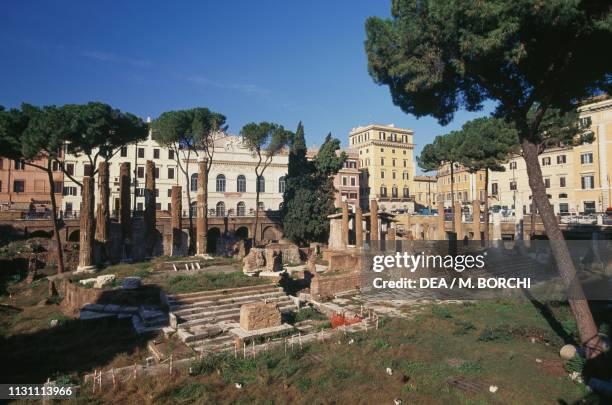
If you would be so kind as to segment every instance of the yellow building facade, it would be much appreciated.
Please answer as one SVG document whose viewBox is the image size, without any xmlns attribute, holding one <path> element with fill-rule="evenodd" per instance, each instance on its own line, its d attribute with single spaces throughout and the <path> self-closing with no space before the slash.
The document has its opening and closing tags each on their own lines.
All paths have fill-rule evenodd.
<svg viewBox="0 0 612 405">
<path fill-rule="evenodd" d="M 539 156 L 543 177 L 550 203 L 557 214 L 592 214 L 606 211 L 611 206 L 612 150 L 612 98 L 601 97 L 578 108 L 579 116 L 583 124 L 589 123 L 595 137 L 593 142 L 574 147 L 556 148 L 547 150 Z M 531 213 L 531 193 L 524 159 L 517 154 L 504 165 L 505 172 L 491 172 L 489 190 L 492 205 L 499 205 L 515 211 L 518 216 Z"/>
<path fill-rule="evenodd" d="M 465 205 L 471 204 L 473 200 L 478 200 L 484 202 L 485 178 L 484 170 L 476 173 L 471 173 L 459 164 L 455 164 L 453 172 L 454 180 L 454 184 L 452 184 L 450 164 L 445 164 L 437 172 L 437 180 L 438 198 L 444 201 L 445 208 L 451 207 L 452 201 L 451 189 L 453 189 L 455 201 L 458 201 Z"/>
<path fill-rule="evenodd" d="M 415 207 L 417 211 L 424 208 L 431 209 L 436 207 L 438 193 L 437 180 L 437 176 L 427 176 L 423 175 L 414 177 L 414 195 Z"/>
<path fill-rule="evenodd" d="M 357 151 L 359 160 L 360 174 L 360 197 L 362 207 L 367 207 L 370 200 L 377 199 L 380 209 L 391 211 L 411 211 L 415 208 L 413 199 L 415 170 L 413 134 L 413 130 L 398 128 L 392 125 L 369 125 L 362 127 L 354 128 L 349 135 L 349 146 Z"/>
</svg>

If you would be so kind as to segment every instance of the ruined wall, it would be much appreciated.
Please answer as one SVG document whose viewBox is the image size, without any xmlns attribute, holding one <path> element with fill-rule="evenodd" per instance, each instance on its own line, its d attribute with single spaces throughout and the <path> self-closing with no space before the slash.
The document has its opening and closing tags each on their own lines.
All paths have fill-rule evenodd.
<svg viewBox="0 0 612 405">
<path fill-rule="evenodd" d="M 65 315 L 72 316 L 78 316 L 80 308 L 81 308 L 88 303 L 94 303 L 98 301 L 104 292 L 102 289 L 86 288 L 79 287 L 79 286 L 68 279 L 64 279 L 54 282 L 58 292 L 63 298 L 60 304 L 60 308 Z"/>
<path fill-rule="evenodd" d="M 334 253 L 329 256 L 329 271 L 356 272 L 360 272 L 362 269 L 362 262 L 363 256 L 362 254 L 348 253 Z"/>
<path fill-rule="evenodd" d="M 364 286 L 365 278 L 362 273 L 342 273 L 344 274 L 332 275 L 326 275 L 316 276 L 311 280 L 310 289 L 311 295 L 316 299 L 328 299 L 333 298 L 335 294 L 360 290 Z"/>
</svg>

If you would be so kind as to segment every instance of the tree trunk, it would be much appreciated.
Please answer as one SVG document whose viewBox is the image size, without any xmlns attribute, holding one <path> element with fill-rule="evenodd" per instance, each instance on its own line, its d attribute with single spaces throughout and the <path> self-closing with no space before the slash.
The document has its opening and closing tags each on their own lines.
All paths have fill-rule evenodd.
<svg viewBox="0 0 612 405">
<path fill-rule="evenodd" d="M 526 165 L 532 195 L 542 219 L 560 275 L 568 291 L 568 300 L 576 321 L 581 343 L 585 347 L 587 358 L 593 358 L 601 353 L 602 343 L 599 337 L 597 327 L 595 323 L 581 285 L 576 276 L 576 271 L 568 247 L 558 224 L 557 219 L 547 197 L 546 191 L 538 158 L 538 146 L 522 136 L 521 144 Z"/>
<path fill-rule="evenodd" d="M 458 214 L 455 211 L 455 205 L 454 184 L 454 162 L 451 162 L 450 166 L 451 166 L 450 170 L 451 176 L 451 211 L 453 215 L 453 218 L 451 226 L 452 226 L 452 231 L 454 232 L 458 232 L 455 228 L 454 216 Z"/>
<path fill-rule="evenodd" d="M 259 176 L 257 176 L 256 185 L 256 199 L 255 218 L 254 223 L 253 238 L 252 247 L 256 247 L 257 238 L 257 234 L 259 211 L 260 187 L 259 189 Z"/>
<path fill-rule="evenodd" d="M 50 191 L 51 211 L 53 225 L 54 235 L 56 245 L 57 253 L 57 258 L 58 274 L 64 273 L 64 263 L 62 246 L 57 217 L 57 205 L 55 197 L 54 184 L 52 172 L 51 161 L 52 160 L 48 159 L 47 169 L 48 179 L 50 187 Z"/>
<path fill-rule="evenodd" d="M 489 211 L 488 192 L 489 176 L 489 172 L 488 168 L 485 168 L 485 178 L 484 201 L 484 239 L 488 244 L 489 238 Z"/>
</svg>

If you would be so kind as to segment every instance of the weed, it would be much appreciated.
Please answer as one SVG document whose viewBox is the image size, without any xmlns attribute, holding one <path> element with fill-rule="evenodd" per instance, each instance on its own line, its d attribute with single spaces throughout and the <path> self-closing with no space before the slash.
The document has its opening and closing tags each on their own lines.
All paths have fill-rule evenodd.
<svg viewBox="0 0 612 405">
<path fill-rule="evenodd" d="M 375 338 L 372 343 L 375 348 L 385 350 L 389 348 L 390 346 L 390 344 L 381 338 Z"/>
<path fill-rule="evenodd" d="M 482 366 L 477 363 L 471 362 L 464 362 L 457 367 L 457 370 L 462 373 L 479 373 L 483 370 Z"/>
<path fill-rule="evenodd" d="M 475 325 L 470 322 L 466 321 L 458 320 L 454 322 L 457 327 L 458 328 L 454 330 L 453 335 L 458 336 L 459 336 L 465 335 L 472 331 L 476 329 Z"/>
<path fill-rule="evenodd" d="M 502 327 L 493 328 L 489 327 L 482 331 L 479 337 L 478 336 L 478 340 L 483 342 L 498 341 L 508 341 L 512 339 L 512 335 L 510 331 L 506 328 Z"/>
<path fill-rule="evenodd" d="M 432 306 L 432 313 L 436 318 L 443 319 L 449 319 L 453 318 L 448 308 L 444 306 L 434 305 L 436 306 Z"/>
<path fill-rule="evenodd" d="M 571 373 L 574 372 L 582 373 L 584 367 L 586 363 L 585 359 L 579 356 L 576 356 L 566 361 L 564 366 L 567 372 Z"/>
<path fill-rule="evenodd" d="M 309 378 L 305 378 L 307 377 L 299 379 L 298 382 L 298 388 L 299 388 L 301 392 L 305 393 L 306 392 L 311 388 L 312 384 L 312 380 Z"/>
</svg>

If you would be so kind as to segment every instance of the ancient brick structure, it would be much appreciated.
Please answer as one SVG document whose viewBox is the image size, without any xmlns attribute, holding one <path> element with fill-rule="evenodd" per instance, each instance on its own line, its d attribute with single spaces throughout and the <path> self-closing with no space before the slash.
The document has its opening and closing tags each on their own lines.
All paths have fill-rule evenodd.
<svg viewBox="0 0 612 405">
<path fill-rule="evenodd" d="M 131 218 L 130 195 L 130 182 L 131 184 L 130 166 L 130 162 L 123 162 L 120 166 L 120 171 L 119 186 L 120 190 L 119 213 L 119 223 L 121 224 L 122 236 L 124 242 L 131 237 Z"/>
<path fill-rule="evenodd" d="M 461 202 L 457 201 L 455 201 L 454 211 L 453 216 L 453 230 L 456 234 L 457 240 L 459 240 L 463 239 L 462 220 L 462 207 Z"/>
<path fill-rule="evenodd" d="M 102 263 L 109 260 L 108 244 L 110 240 L 110 222 L 109 199 L 110 194 L 109 183 L 109 163 L 105 161 L 98 164 L 98 192 L 99 200 L 97 201 L 96 210 L 95 249 L 96 262 Z"/>
<path fill-rule="evenodd" d="M 197 254 L 203 255 L 206 254 L 207 244 L 207 230 L 208 226 L 207 219 L 207 203 L 206 196 L 207 192 L 208 166 L 208 160 L 205 158 L 198 162 L 197 203 L 196 234 L 196 248 Z"/>
<path fill-rule="evenodd" d="M 476 240 L 480 240 L 481 238 L 480 225 L 480 201 L 478 200 L 474 200 L 473 203 L 473 231 L 474 235 L 473 239 Z"/>
<path fill-rule="evenodd" d="M 89 176 L 84 176 L 82 180 L 82 201 L 80 217 L 80 234 L 79 257 L 79 263 L 77 271 L 90 271 L 94 270 L 92 259 L 94 223 L 93 224 L 94 186 L 93 178 Z"/>
<path fill-rule="evenodd" d="M 344 273 L 337 275 L 317 275 L 311 280 L 310 289 L 311 295 L 316 299 L 329 299 L 340 293 L 357 291 L 364 287 L 366 283 L 365 277 L 363 273 Z"/>
<path fill-rule="evenodd" d="M 379 236 L 378 212 L 378 205 L 376 200 L 370 200 L 370 241 L 376 241 L 380 239 Z"/>
<path fill-rule="evenodd" d="M 149 159 L 146 163 L 145 178 L 145 211 L 144 215 L 145 227 L 145 231 L 147 235 L 147 253 L 153 257 L 155 245 L 157 239 L 156 220 L 156 202 L 155 179 L 155 163 Z"/>
<path fill-rule="evenodd" d="M 355 216 L 354 220 L 355 228 L 355 236 L 356 240 L 355 244 L 357 248 L 359 248 L 363 246 L 363 225 L 362 212 L 361 207 L 357 204 L 355 208 Z"/>
<path fill-rule="evenodd" d="M 342 234 L 342 242 L 344 249 L 349 243 L 349 212 L 348 203 L 349 202 L 345 201 L 342 204 L 342 226 L 341 230 Z"/>
<path fill-rule="evenodd" d="M 172 239 L 171 243 L 172 245 L 172 255 L 179 255 L 184 254 L 183 242 L 184 240 L 182 228 L 182 186 L 173 186 L 171 190 L 171 217 Z"/>
<path fill-rule="evenodd" d="M 442 199 L 438 199 L 437 208 L 438 212 L 437 221 L 436 228 L 437 226 L 437 234 L 436 236 L 438 240 L 446 240 L 445 221 L 444 202 Z"/>
<path fill-rule="evenodd" d="M 272 327 L 281 325 L 281 314 L 276 303 L 268 303 L 261 301 L 263 302 L 253 302 L 242 305 L 240 309 L 240 326 L 243 330 L 248 331 Z"/>
</svg>

